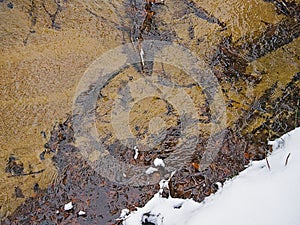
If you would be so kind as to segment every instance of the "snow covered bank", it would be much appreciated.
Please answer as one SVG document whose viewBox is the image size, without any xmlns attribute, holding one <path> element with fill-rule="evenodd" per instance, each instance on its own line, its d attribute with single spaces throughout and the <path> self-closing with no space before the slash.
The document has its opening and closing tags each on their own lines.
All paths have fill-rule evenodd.
<svg viewBox="0 0 300 225">
<path fill-rule="evenodd" d="M 273 152 L 268 158 L 270 169 L 268 167 L 266 160 L 252 162 L 249 167 L 234 178 L 228 181 L 214 194 L 205 199 L 203 203 L 197 203 L 190 199 L 186 200 L 171 198 L 162 198 L 157 194 L 143 207 L 130 214 L 123 223 L 125 225 L 136 225 L 140 224 L 155 225 L 227 225 L 295 225 L 300 224 L 300 129 L 299 127 L 278 139 L 268 143 L 273 146 Z"/>
</svg>

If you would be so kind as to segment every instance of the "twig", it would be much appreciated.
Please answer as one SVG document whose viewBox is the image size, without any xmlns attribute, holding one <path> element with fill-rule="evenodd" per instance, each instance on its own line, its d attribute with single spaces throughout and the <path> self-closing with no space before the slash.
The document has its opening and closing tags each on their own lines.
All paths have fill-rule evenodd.
<svg viewBox="0 0 300 225">
<path fill-rule="evenodd" d="M 269 170 L 271 170 L 270 165 L 268 161 L 267 156 L 266 159 L 267 165 Z"/>
<path fill-rule="evenodd" d="M 291 154 L 292 153 L 289 153 L 285 161 L 285 166 L 287 166 L 289 158 Z"/>
<path fill-rule="evenodd" d="M 53 13 L 51 13 L 51 12 L 47 10 L 45 3 L 45 0 L 42 3 L 42 7 L 43 7 L 45 12 L 47 13 L 51 20 L 52 24 L 51 23 L 52 28 L 56 29 L 60 29 L 61 28 L 59 24 L 55 22 L 57 21 L 56 20 L 58 13 L 62 11 L 62 7 L 59 1 L 54 1 L 54 2 L 56 5 L 56 11 Z"/>
<path fill-rule="evenodd" d="M 42 173 L 45 169 L 43 169 L 38 171 L 32 172 L 32 171 L 28 173 L 17 174 L 8 176 L 8 178 L 20 176 L 26 176 L 36 174 Z"/>
</svg>

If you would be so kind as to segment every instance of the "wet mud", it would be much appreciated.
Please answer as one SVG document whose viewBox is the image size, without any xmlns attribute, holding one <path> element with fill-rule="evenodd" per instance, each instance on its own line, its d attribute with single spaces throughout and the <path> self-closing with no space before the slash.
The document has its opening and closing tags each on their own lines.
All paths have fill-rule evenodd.
<svg viewBox="0 0 300 225">
<path fill-rule="evenodd" d="M 292 1 L 264 1 L 281 19 L 274 23 L 259 21 L 264 26 L 254 33 L 242 35 L 237 38 L 229 21 L 207 6 L 201 6 L 200 1 L 175 1 L 171 3 L 164 1 L 152 1 L 132 0 L 121 2 L 127 13 L 117 15 L 127 18 L 121 22 L 106 19 L 107 15 L 102 15 L 93 9 L 85 8 L 85 12 L 95 18 L 118 28 L 122 35 L 122 41 L 141 42 L 148 40 L 160 40 L 177 42 L 185 46 L 190 47 L 208 62 L 219 82 L 225 97 L 228 120 L 227 127 L 221 132 L 225 134 L 223 139 L 218 139 L 220 132 L 211 136 L 219 142 L 221 148 L 213 162 L 204 171 L 199 171 L 200 162 L 205 152 L 209 136 L 205 127 L 212 123 L 209 107 L 205 101 L 205 95 L 197 85 L 188 79 L 180 79 L 181 74 L 174 76 L 175 70 L 154 63 L 134 65 L 101 90 L 95 111 L 100 138 L 110 153 L 117 159 L 133 165 L 150 166 L 155 158 L 167 159 L 175 150 L 180 134 L 180 123 L 175 112 L 167 103 L 157 99 L 147 99 L 138 107 L 133 109 L 131 125 L 135 135 L 145 139 L 149 138 L 149 118 L 158 115 L 168 121 L 165 139 L 151 151 L 141 151 L 137 159 L 134 159 L 134 151 L 120 143 L 114 135 L 109 122 L 113 97 L 124 80 L 133 80 L 139 77 L 162 74 L 190 93 L 198 104 L 197 108 L 201 115 L 202 134 L 193 156 L 174 174 L 169 183 L 169 190 L 165 189 L 161 195 L 184 198 L 192 198 L 198 202 L 218 190 L 218 182 L 222 183 L 241 172 L 250 161 L 267 158 L 272 150 L 266 145 L 266 141 L 276 138 L 300 125 L 299 109 L 300 103 L 299 40 L 299 3 Z M 50 133 L 49 139 L 38 153 L 40 162 L 45 163 L 49 157 L 57 172 L 56 176 L 46 188 L 42 188 L 36 182 L 30 186 L 33 194 L 29 197 L 24 194 L 21 186 L 15 186 L 13 197 L 26 200 L 11 215 L 3 219 L 2 224 L 122 224 L 118 218 L 122 209 L 127 208 L 132 211 L 144 205 L 159 189 L 159 184 L 137 187 L 115 183 L 101 176 L 83 157 L 76 145 L 72 123 L 73 117 L 69 116 L 64 122 L 56 123 Z M 17 155 L 8 155 L 6 159 L 6 165 L 3 169 L 6 176 L 29 176 L 44 172 L 44 170 L 30 169 Z M 58 0 L 49 6 L 44 0 L 39 7 L 48 15 L 48 26 L 57 32 L 64 29 L 64 23 L 57 22 L 64 8 Z M 290 69 L 281 70 L 274 66 L 274 68 L 261 69 L 260 65 L 268 66 L 270 61 L 281 62 L 282 55 L 291 57 L 295 63 Z M 30 30 L 22 43 L 27 45 L 35 30 L 37 16 L 35 2 L 33 0 L 28 12 L 30 16 Z M 206 40 L 210 35 L 200 35 L 197 27 L 199 20 L 204 21 L 207 26 L 214 26 L 211 36 L 217 36 L 213 39 Z M 159 107 L 148 113 L 139 110 L 147 107 L 151 101 L 156 101 Z M 201 46 L 205 46 L 208 42 L 215 47 L 204 53 L 197 51 Z M 72 201 L 74 208 L 68 211 L 64 211 L 64 204 Z M 77 214 L 81 209 L 88 214 L 82 217 Z M 176 9 L 167 10 L 176 4 Z M 287 66 L 284 62 L 277 67 Z M 138 44 L 136 51 L 142 50 Z M 169 21 L 178 22 L 175 26 Z M 265 164 L 272 169 L 272 165 Z M 153 176 L 160 176 L 154 172 Z M 163 84 L 169 85 L 165 80 Z"/>
</svg>

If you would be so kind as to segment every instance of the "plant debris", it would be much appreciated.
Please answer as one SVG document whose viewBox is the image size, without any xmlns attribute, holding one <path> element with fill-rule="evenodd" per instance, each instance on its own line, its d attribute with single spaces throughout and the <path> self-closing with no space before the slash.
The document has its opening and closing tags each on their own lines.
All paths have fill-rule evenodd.
<svg viewBox="0 0 300 225">
<path fill-rule="evenodd" d="M 24 194 L 23 194 L 21 189 L 17 186 L 15 188 L 15 194 L 16 198 L 25 198 Z"/>
<path fill-rule="evenodd" d="M 11 155 L 10 155 L 8 159 L 8 160 L 5 170 L 6 173 L 10 173 L 13 176 L 17 176 L 23 174 L 24 168 L 24 166 L 22 162 L 18 160 L 15 156 Z"/>
</svg>

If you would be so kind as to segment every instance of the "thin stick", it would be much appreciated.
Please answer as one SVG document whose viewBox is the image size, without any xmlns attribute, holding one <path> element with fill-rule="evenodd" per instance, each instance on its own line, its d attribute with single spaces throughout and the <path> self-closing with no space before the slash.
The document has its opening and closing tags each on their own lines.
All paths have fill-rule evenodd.
<svg viewBox="0 0 300 225">
<path fill-rule="evenodd" d="M 26 173 L 17 174 L 8 176 L 8 178 L 20 176 L 26 176 L 36 174 L 42 173 L 45 169 L 43 169 L 38 171 Z"/>
<path fill-rule="evenodd" d="M 267 156 L 266 159 L 267 165 L 269 170 L 271 170 L 270 167 L 270 165 L 268 161 Z"/>
<path fill-rule="evenodd" d="M 287 157 L 285 162 L 285 166 L 287 166 L 289 158 L 291 154 L 290 152 Z"/>
</svg>

